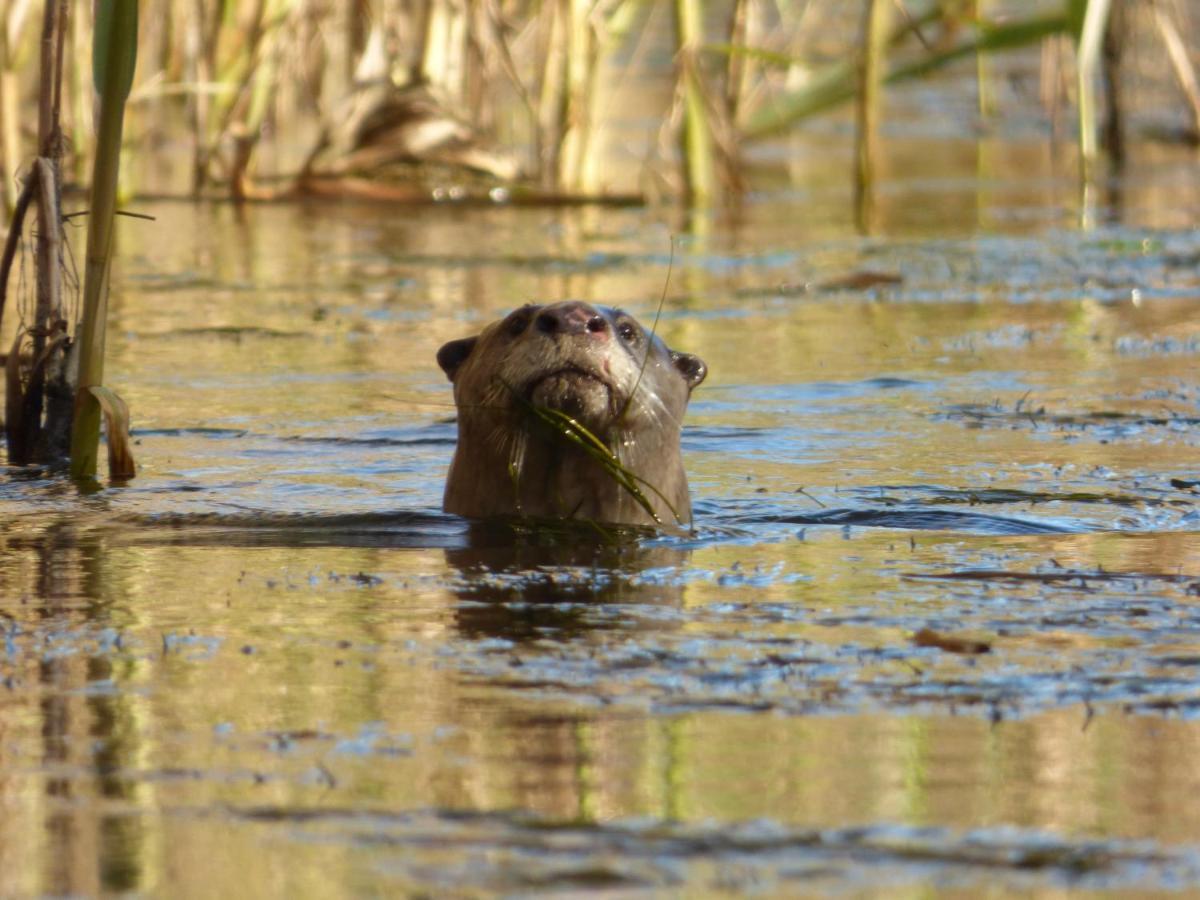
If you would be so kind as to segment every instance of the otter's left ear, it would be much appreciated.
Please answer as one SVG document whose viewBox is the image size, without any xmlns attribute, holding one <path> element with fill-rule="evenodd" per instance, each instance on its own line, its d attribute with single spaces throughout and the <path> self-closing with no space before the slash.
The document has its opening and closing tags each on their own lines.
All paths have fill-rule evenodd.
<svg viewBox="0 0 1200 900">
<path fill-rule="evenodd" d="M 688 385 L 689 391 L 699 385 L 705 378 L 707 374 L 707 366 L 698 356 L 671 351 L 670 355 L 672 364 L 683 376 Z"/>
<path fill-rule="evenodd" d="M 477 343 L 478 337 L 472 337 L 448 342 L 440 348 L 437 354 L 437 362 L 446 374 L 449 380 L 453 382 L 456 374 L 462 363 L 467 359 Z"/>
</svg>

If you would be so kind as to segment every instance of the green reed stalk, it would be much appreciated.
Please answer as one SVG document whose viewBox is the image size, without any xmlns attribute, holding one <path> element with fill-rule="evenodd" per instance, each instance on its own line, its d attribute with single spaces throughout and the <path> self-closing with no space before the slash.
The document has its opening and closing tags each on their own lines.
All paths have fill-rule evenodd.
<svg viewBox="0 0 1200 900">
<path fill-rule="evenodd" d="M 994 100 L 992 95 L 990 66 L 987 54 L 977 49 L 976 54 L 977 111 L 981 119 L 986 119 L 990 117 L 994 108 Z M 981 22 L 986 14 L 985 5 L 989 0 L 972 0 L 971 11 L 971 18 L 976 23 Z"/>
<path fill-rule="evenodd" d="M 102 408 L 94 391 L 102 387 L 108 286 L 124 109 L 132 83 L 137 56 L 138 0 L 109 0 L 98 5 L 93 55 L 93 81 L 100 98 L 96 155 L 93 170 L 83 297 L 83 318 L 79 333 L 79 379 L 71 441 L 71 474 L 73 478 L 95 478 Z M 110 442 L 114 439 L 110 427 Z"/>
<path fill-rule="evenodd" d="M 700 49 L 704 43 L 704 13 L 702 0 L 676 0 L 677 38 L 678 57 L 681 66 L 684 95 L 684 125 L 683 148 L 687 189 L 690 200 L 698 205 L 706 205 L 715 193 L 716 170 L 712 131 L 704 86 L 700 69 Z"/>
<path fill-rule="evenodd" d="M 75 135 L 84 135 L 91 127 L 92 110 L 89 104 L 89 93 L 87 81 L 88 42 L 86 15 L 80 10 L 69 16 L 67 40 L 70 48 L 65 59 L 69 111 L 68 115 L 69 121 L 68 130 Z M 71 153 L 67 159 L 71 173 L 63 178 L 64 183 L 69 180 L 81 185 L 86 182 L 87 157 L 85 153 Z"/>
</svg>

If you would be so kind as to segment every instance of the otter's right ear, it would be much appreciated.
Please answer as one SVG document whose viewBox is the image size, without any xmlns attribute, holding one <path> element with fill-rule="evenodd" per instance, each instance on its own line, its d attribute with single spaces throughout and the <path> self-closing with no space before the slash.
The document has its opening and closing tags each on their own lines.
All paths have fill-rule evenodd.
<svg viewBox="0 0 1200 900">
<path fill-rule="evenodd" d="M 707 366 L 697 355 L 670 351 L 670 356 L 672 364 L 683 376 L 688 386 L 689 392 L 701 383 L 707 375 Z"/>
<path fill-rule="evenodd" d="M 437 362 L 446 374 L 449 380 L 453 382 L 459 368 L 469 356 L 477 343 L 478 337 L 472 337 L 448 342 L 441 347 L 437 354 Z"/>
</svg>

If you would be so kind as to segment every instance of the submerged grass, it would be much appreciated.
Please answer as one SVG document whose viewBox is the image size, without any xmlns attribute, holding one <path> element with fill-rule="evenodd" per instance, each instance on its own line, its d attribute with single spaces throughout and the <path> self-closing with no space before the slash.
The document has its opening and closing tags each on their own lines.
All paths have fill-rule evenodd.
<svg viewBox="0 0 1200 900">
<path fill-rule="evenodd" d="M 643 485 L 663 502 L 671 512 L 677 524 L 684 524 L 678 512 L 662 492 L 650 482 L 628 468 L 604 442 L 582 423 L 562 411 L 533 404 L 514 391 L 514 395 L 529 413 L 559 439 L 580 449 L 602 468 L 610 478 L 630 495 L 637 504 L 658 524 L 663 524 L 646 492 L 641 489 Z"/>
</svg>

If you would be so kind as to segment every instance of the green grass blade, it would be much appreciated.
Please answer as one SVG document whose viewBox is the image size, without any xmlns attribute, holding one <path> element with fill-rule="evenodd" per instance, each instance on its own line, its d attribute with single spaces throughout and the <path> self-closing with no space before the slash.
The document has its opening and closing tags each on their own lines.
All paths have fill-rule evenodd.
<svg viewBox="0 0 1200 900">
<path fill-rule="evenodd" d="M 679 62 L 683 90 L 684 110 L 682 149 L 686 182 L 689 199 L 698 206 L 705 206 L 714 197 L 716 190 L 715 154 L 712 130 L 706 96 L 708 91 L 700 64 L 700 54 L 704 33 L 704 9 L 700 0 L 675 0 L 677 40 L 676 57 Z"/>
<path fill-rule="evenodd" d="M 829 65 L 818 71 L 805 87 L 788 93 L 756 111 L 745 124 L 742 135 L 747 139 L 763 138 L 786 130 L 801 120 L 849 101 L 856 96 L 856 69 L 854 61 L 841 61 Z M 996 25 L 980 23 L 974 39 L 939 52 L 929 54 L 916 61 L 893 68 L 883 80 L 890 84 L 920 77 L 971 54 L 1003 51 L 1030 44 L 1052 35 L 1071 32 L 1071 20 L 1066 14 L 1050 14 Z M 905 25 L 892 35 L 891 44 L 912 30 L 912 26 Z"/>
</svg>

